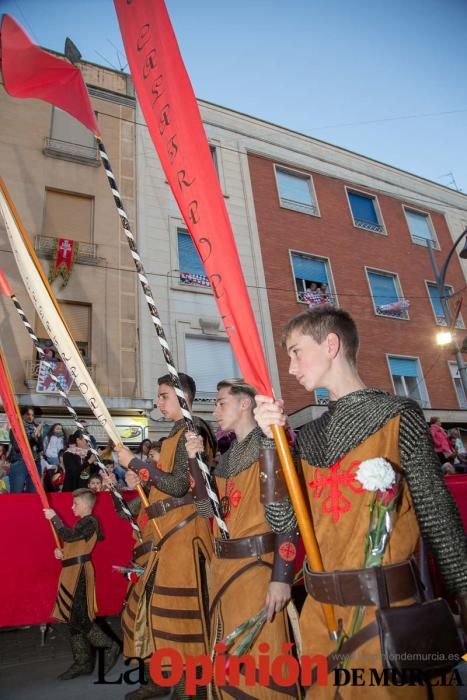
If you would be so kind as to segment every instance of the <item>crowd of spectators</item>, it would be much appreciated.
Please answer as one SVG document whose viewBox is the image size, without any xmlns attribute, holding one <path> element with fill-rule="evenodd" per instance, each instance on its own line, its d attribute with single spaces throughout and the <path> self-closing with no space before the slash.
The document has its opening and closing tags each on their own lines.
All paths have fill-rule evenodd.
<svg viewBox="0 0 467 700">
<path fill-rule="evenodd" d="M 60 423 L 50 425 L 37 421 L 34 407 L 27 406 L 21 410 L 21 414 L 25 431 L 39 476 L 46 492 L 71 491 L 85 486 L 95 492 L 108 490 L 113 486 L 126 490 L 125 471 L 118 463 L 118 457 L 110 442 L 103 446 L 98 446 L 95 437 L 88 433 L 86 438 L 82 430 L 77 430 L 69 435 Z M 36 490 L 13 434 L 10 429 L 10 444 L 0 444 L 0 494 L 17 493 L 34 493 Z M 139 446 L 135 455 L 146 461 L 158 464 L 161 441 L 155 443 L 146 438 Z M 107 468 L 103 471 L 91 449 L 90 445 L 98 453 L 100 462 Z M 83 427 L 88 430 L 87 422 L 82 420 Z"/>
</svg>

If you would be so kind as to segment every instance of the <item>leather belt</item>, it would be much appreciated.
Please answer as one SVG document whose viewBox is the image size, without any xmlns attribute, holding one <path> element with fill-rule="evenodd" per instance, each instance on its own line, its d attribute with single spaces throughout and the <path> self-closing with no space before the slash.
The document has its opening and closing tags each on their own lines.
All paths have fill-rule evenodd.
<svg viewBox="0 0 467 700">
<path fill-rule="evenodd" d="M 394 564 L 369 568 L 321 573 L 311 572 L 306 561 L 304 568 L 304 581 L 307 592 L 318 602 L 341 606 L 365 606 L 372 605 L 380 607 L 381 603 L 379 591 L 377 568 L 383 573 L 390 604 L 399 601 L 414 597 L 419 599 L 422 588 L 416 563 L 413 558 Z"/>
<path fill-rule="evenodd" d="M 257 557 L 274 551 L 276 539 L 276 535 L 273 531 L 262 534 L 248 537 L 226 540 L 216 539 L 214 543 L 214 549 L 216 557 L 220 559 L 236 559 L 253 557 Z"/>
<path fill-rule="evenodd" d="M 156 550 L 156 544 L 153 540 L 149 540 L 151 541 L 144 542 L 133 549 L 132 560 L 134 561 L 142 556 L 147 553 Z"/>
<path fill-rule="evenodd" d="M 65 567 L 71 566 L 79 564 L 83 564 L 91 560 L 91 555 L 89 554 L 84 554 L 86 555 L 81 555 L 62 560 L 62 566 Z"/>
<path fill-rule="evenodd" d="M 171 498 L 163 499 L 149 505 L 145 510 L 149 519 L 159 517 L 175 509 L 188 504 L 193 504 L 193 497 L 190 491 L 183 498 Z"/>
</svg>

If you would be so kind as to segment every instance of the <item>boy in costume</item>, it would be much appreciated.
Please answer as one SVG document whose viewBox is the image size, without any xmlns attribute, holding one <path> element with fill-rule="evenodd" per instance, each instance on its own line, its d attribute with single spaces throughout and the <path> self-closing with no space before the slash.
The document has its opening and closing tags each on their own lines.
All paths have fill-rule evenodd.
<svg viewBox="0 0 467 700">
<path fill-rule="evenodd" d="M 158 466 L 140 460 L 124 447 L 118 449 L 120 465 L 129 468 L 126 479 L 131 489 L 140 481 L 149 487 L 149 507 L 144 511 L 148 520 L 155 518 L 162 535 L 161 540 L 152 532 L 153 542 L 144 573 L 134 587 L 122 616 L 123 633 L 129 638 L 128 648 L 134 635 L 143 636 L 146 657 L 159 648 L 170 647 L 178 651 L 182 657 L 209 653 L 209 633 L 206 571 L 212 555 L 212 538 L 208 518 L 199 516 L 206 510 L 206 495 L 201 475 L 190 475 L 185 440 L 185 424 L 170 374 L 158 378 L 158 408 L 166 419 L 175 422 L 168 436 L 162 443 Z M 198 417 L 193 420 L 203 439 L 205 463 L 212 465 L 216 450 L 215 439 L 208 425 Z M 168 690 L 158 687 L 148 676 L 148 684 L 127 695 L 127 700 L 139 700 L 165 694 Z M 196 388 L 194 380 L 188 375 L 180 373 L 179 378 L 190 409 L 195 396 Z M 176 687 L 177 697 L 184 697 L 184 685 L 182 680 Z M 153 527 L 149 521 L 144 532 Z M 199 697 L 203 696 L 204 689 L 200 689 Z"/>
<path fill-rule="evenodd" d="M 69 627 L 73 662 L 72 666 L 58 677 L 61 680 L 68 680 L 83 675 L 92 674 L 94 667 L 94 649 L 104 648 L 104 670 L 106 674 L 115 664 L 120 654 L 120 645 L 109 637 L 95 622 L 97 607 L 96 603 L 94 570 L 91 560 L 91 554 L 96 543 L 103 538 L 98 521 L 92 513 L 96 500 L 95 494 L 87 489 L 78 489 L 73 492 L 72 512 L 79 519 L 74 527 L 66 527 L 52 508 L 44 509 L 45 517 L 52 522 L 58 534 L 64 542 L 63 549 L 55 548 L 55 557 L 62 560 L 62 570 L 59 580 L 57 597 L 52 616 L 56 619 L 67 623 Z"/>
<path fill-rule="evenodd" d="M 289 371 L 308 392 L 323 386 L 330 391 L 330 403 L 327 412 L 301 429 L 297 441 L 314 526 L 326 574 L 316 573 L 305 567 L 305 583 L 308 594 L 300 619 L 304 654 L 329 654 L 336 651 L 336 642 L 329 638 L 321 603 L 331 604 L 345 634 L 350 634 L 355 608 L 362 606 L 365 610 L 360 630 L 374 621 L 376 607 L 382 607 L 382 591 L 386 589 L 391 606 L 408 605 L 416 600 L 419 591 L 417 571 L 412 559 L 420 534 L 435 555 L 447 586 L 457 598 L 465 626 L 467 619 L 467 555 L 462 525 L 455 505 L 445 485 L 421 409 L 414 401 L 375 389 L 366 388 L 357 371 L 358 333 L 353 319 L 343 310 L 325 306 L 302 313 L 289 321 L 284 332 L 283 343 L 290 359 Z M 376 494 L 358 478 L 361 465 L 379 459 L 391 464 L 399 480 L 398 504 L 392 529 L 381 566 L 365 567 L 365 546 L 369 525 L 369 512 Z M 340 698 L 400 698 L 409 696 L 415 700 L 426 697 L 427 689 L 421 685 L 408 688 L 401 686 L 370 687 L 368 668 L 382 669 L 380 643 L 373 625 L 373 633 L 351 652 L 350 667 L 365 669 L 365 686 L 335 688 L 331 679 L 327 687 L 313 685 L 308 694 L 312 699 L 334 698 L 337 690 Z M 263 431 L 271 438 L 270 424 L 285 425 L 283 402 L 259 396 L 255 416 Z M 434 698 L 456 697 L 455 687 L 432 687 Z M 283 507 L 290 510 L 291 505 L 284 501 Z"/>
<path fill-rule="evenodd" d="M 265 516 L 265 509 L 274 518 L 274 501 L 286 497 L 286 491 L 272 494 L 267 487 L 277 466 L 268 460 L 269 455 L 261 454 L 262 433 L 253 416 L 255 389 L 241 380 L 223 380 L 217 386 L 218 392 L 214 414 L 221 430 L 235 432 L 236 438 L 229 448 L 220 458 L 214 472 L 221 501 L 222 513 L 229 530 L 230 540 L 221 540 L 218 525 L 214 524 L 214 556 L 211 562 L 209 588 L 211 629 L 211 648 L 250 617 L 267 607 L 267 620 L 248 653 L 254 657 L 258 655 L 258 646 L 265 643 L 269 645 L 268 655 L 273 659 L 284 653 L 283 645 L 289 643 L 288 623 L 285 607 L 290 599 L 296 553 L 296 542 L 298 534 L 292 513 L 290 532 L 284 522 L 285 533 L 278 535 L 272 532 Z M 263 685 L 247 686 L 242 678 L 238 688 L 216 687 L 216 693 L 221 700 L 236 697 L 239 690 L 242 698 L 254 698 L 264 700 L 279 700 L 289 697 L 298 697 L 298 689 L 292 685 L 286 688 L 277 686 L 270 677 L 267 688 Z M 190 432 L 187 436 L 187 450 L 191 463 L 201 446 L 201 438 Z"/>
</svg>

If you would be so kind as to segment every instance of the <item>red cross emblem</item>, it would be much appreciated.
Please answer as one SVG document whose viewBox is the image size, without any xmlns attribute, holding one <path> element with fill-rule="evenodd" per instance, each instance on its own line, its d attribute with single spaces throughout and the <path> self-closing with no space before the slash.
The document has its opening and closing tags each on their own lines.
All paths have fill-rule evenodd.
<svg viewBox="0 0 467 700">
<path fill-rule="evenodd" d="M 140 516 L 138 520 L 139 520 L 139 525 L 141 529 L 144 529 L 148 521 L 148 517 L 146 511 L 143 511 Z"/>
<path fill-rule="evenodd" d="M 288 541 L 281 544 L 278 551 L 280 557 L 285 561 L 289 562 L 295 560 L 296 556 L 296 547 L 292 542 Z"/>
<path fill-rule="evenodd" d="M 140 469 L 138 473 L 139 476 L 142 481 L 146 481 L 149 479 L 150 473 L 149 475 L 149 470 L 146 468 L 142 468 L 144 469 Z"/>
<path fill-rule="evenodd" d="M 326 492 L 327 494 L 322 503 L 322 511 L 326 514 L 331 514 L 334 522 L 337 523 L 343 513 L 348 512 L 351 508 L 351 503 L 349 499 L 344 496 L 341 490 L 341 485 L 350 489 L 355 493 L 363 493 L 364 490 L 360 482 L 356 479 L 355 472 L 361 461 L 357 460 L 352 461 L 347 469 L 341 469 L 342 462 L 345 458 L 345 455 L 328 469 L 316 469 L 314 479 L 308 484 L 315 497 L 319 500 Z"/>
<path fill-rule="evenodd" d="M 224 508 L 225 512 L 224 519 L 227 520 L 231 517 L 232 508 L 237 509 L 240 503 L 242 495 L 240 490 L 235 488 L 235 484 L 232 480 L 228 479 L 226 484 L 226 488 L 225 495 L 222 500 L 225 502 L 225 506 L 228 502 L 228 507 Z"/>
</svg>

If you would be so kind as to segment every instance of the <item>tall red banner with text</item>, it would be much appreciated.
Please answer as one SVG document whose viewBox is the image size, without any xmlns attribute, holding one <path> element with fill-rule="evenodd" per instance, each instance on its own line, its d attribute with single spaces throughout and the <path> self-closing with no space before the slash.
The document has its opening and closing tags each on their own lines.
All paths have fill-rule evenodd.
<svg viewBox="0 0 467 700">
<path fill-rule="evenodd" d="M 166 176 L 202 261 L 235 355 L 244 379 L 263 394 L 272 395 L 272 389 L 264 354 L 244 278 L 231 226 L 194 93 L 179 50 L 172 26 L 163 0 L 114 0 L 125 48 L 137 94 L 154 144 Z"/>
</svg>

